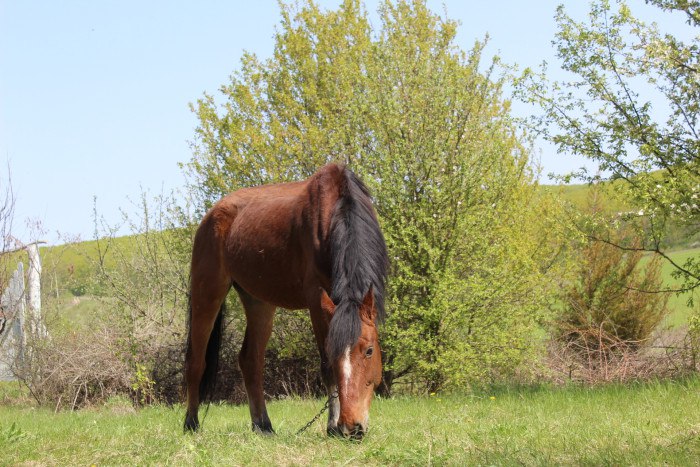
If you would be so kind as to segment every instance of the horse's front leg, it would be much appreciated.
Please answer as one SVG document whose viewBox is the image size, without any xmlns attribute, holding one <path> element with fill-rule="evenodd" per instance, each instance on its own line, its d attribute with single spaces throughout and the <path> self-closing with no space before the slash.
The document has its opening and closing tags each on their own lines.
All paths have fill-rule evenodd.
<svg viewBox="0 0 700 467">
<path fill-rule="evenodd" d="M 309 309 L 314 333 L 316 339 L 321 361 L 321 372 L 324 384 L 326 388 L 329 399 L 328 413 L 327 432 L 330 435 L 341 434 L 337 427 L 340 413 L 340 405 L 338 396 L 336 379 L 332 367 L 332 362 L 328 361 L 326 346 L 326 341 L 328 333 L 329 325 L 335 306 L 325 292 L 320 288 L 318 296 L 314 296 L 310 301 L 311 305 Z"/>
<path fill-rule="evenodd" d="M 274 433 L 266 408 L 263 389 L 263 378 L 264 356 L 267 343 L 271 335 L 275 306 L 255 299 L 242 290 L 238 290 L 245 310 L 247 322 L 244 340 L 239 356 L 239 364 L 243 377 L 248 399 L 253 431 L 268 434 Z"/>
</svg>

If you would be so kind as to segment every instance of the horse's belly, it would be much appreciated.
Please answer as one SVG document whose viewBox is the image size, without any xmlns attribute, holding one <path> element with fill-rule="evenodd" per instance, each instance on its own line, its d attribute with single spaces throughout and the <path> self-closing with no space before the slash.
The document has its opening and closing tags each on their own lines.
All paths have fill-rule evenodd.
<svg viewBox="0 0 700 467">
<path fill-rule="evenodd" d="M 301 247 L 292 237 L 291 232 L 267 228 L 263 229 L 256 229 L 248 227 L 244 229 L 239 228 L 232 230 L 227 246 L 229 271 L 233 280 L 248 293 L 261 300 L 284 308 L 297 309 L 308 307 L 304 286 L 305 264 Z"/>
<path fill-rule="evenodd" d="M 308 307 L 304 292 L 303 274 L 292 270 L 289 265 L 267 257 L 264 250 L 256 254 L 235 256 L 236 263 L 231 265 L 231 276 L 235 283 L 251 295 L 263 301 L 282 307 L 290 309 L 299 309 Z"/>
</svg>

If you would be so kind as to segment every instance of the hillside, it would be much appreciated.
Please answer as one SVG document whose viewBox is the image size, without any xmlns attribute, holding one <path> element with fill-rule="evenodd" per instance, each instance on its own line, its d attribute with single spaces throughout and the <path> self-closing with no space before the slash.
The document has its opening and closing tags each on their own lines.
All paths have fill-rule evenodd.
<svg viewBox="0 0 700 467">
<path fill-rule="evenodd" d="M 590 203 L 591 193 L 591 185 L 585 184 L 571 184 L 567 185 L 539 185 L 544 192 L 554 194 L 578 209 L 585 210 Z M 692 249 L 700 247 L 700 231 L 694 231 L 687 227 L 676 225 L 669 225 L 664 246 L 671 251 Z M 604 211 L 611 214 L 622 212 L 636 211 L 638 209 L 631 205 L 615 193 L 612 184 L 621 182 L 603 182 L 598 192 Z"/>
<path fill-rule="evenodd" d="M 552 193 L 558 196 L 565 201 L 569 202 L 575 207 L 579 209 L 585 209 L 590 202 L 591 186 L 587 184 L 570 184 L 566 185 L 541 185 L 542 190 L 548 193 Z M 599 191 L 599 195 L 602 199 L 603 204 L 606 211 L 611 213 L 628 211 L 633 208 L 620 198 L 615 196 L 612 190 L 604 188 Z"/>
</svg>

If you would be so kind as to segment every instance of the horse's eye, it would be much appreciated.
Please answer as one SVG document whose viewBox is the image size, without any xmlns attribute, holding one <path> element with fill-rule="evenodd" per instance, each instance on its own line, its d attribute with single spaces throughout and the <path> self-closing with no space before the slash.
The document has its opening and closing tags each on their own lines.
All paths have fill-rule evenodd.
<svg viewBox="0 0 700 467">
<path fill-rule="evenodd" d="M 373 354 L 373 347 L 370 347 L 366 350 L 365 354 L 366 358 L 370 358 Z"/>
</svg>

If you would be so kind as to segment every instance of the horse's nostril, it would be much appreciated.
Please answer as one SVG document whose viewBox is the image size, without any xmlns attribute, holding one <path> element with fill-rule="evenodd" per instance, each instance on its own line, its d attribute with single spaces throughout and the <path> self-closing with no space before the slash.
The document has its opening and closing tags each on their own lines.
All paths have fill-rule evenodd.
<svg viewBox="0 0 700 467">
<path fill-rule="evenodd" d="M 355 424 L 350 434 L 350 437 L 354 439 L 360 439 L 363 437 L 364 433 L 364 429 L 361 424 Z"/>
<path fill-rule="evenodd" d="M 337 431 L 335 434 L 341 435 L 347 439 L 356 440 L 361 440 L 366 433 L 366 429 L 364 425 L 358 423 L 354 425 L 338 425 Z M 330 430 L 328 434 L 331 434 Z"/>
</svg>

